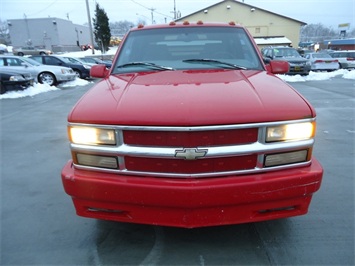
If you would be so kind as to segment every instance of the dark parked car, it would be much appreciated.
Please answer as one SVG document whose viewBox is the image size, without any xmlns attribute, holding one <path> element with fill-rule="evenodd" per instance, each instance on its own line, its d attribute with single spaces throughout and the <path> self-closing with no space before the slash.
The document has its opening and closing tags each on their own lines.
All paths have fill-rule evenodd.
<svg viewBox="0 0 355 266">
<path fill-rule="evenodd" d="M 262 51 L 263 57 L 267 59 L 287 61 L 288 62 L 290 66 L 289 71 L 287 74 L 292 75 L 298 74 L 303 75 L 308 75 L 311 69 L 311 66 L 308 60 L 304 58 L 298 53 L 296 49 L 289 47 L 270 47 L 268 48 L 263 48 Z"/>
<path fill-rule="evenodd" d="M 111 68 L 112 64 L 112 62 L 104 61 L 98 58 L 92 57 L 80 57 L 82 58 L 78 58 L 81 60 L 88 63 L 97 64 L 104 64 L 107 68 Z"/>
<path fill-rule="evenodd" d="M 0 94 L 3 94 L 8 91 L 15 90 L 24 90 L 33 85 L 34 80 L 30 73 L 28 72 L 3 68 L 1 68 L 0 71 Z"/>
<path fill-rule="evenodd" d="M 72 68 L 75 73 L 76 73 L 77 77 L 84 79 L 90 77 L 90 67 L 82 64 L 78 64 L 70 62 L 69 60 L 64 57 L 59 56 L 47 55 L 43 55 L 41 56 L 31 56 L 31 58 L 42 64 L 48 65 L 63 66 L 67 67 Z"/>
</svg>

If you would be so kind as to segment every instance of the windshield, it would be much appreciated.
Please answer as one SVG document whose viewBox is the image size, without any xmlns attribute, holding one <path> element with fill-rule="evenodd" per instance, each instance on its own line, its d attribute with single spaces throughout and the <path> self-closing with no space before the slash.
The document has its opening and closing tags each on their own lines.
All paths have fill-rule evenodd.
<svg viewBox="0 0 355 266">
<path fill-rule="evenodd" d="M 319 53 L 315 54 L 312 54 L 313 58 L 333 58 L 329 55 L 324 53 Z"/>
<path fill-rule="evenodd" d="M 64 57 L 67 61 L 75 64 L 82 64 L 84 63 L 80 60 L 76 58 L 68 57 Z"/>
<path fill-rule="evenodd" d="M 257 69 L 261 70 L 262 66 L 256 51 L 244 29 L 232 27 L 178 27 L 174 28 L 138 30 L 130 32 L 125 41 L 120 51 L 113 73 L 123 73 L 130 72 L 147 71 L 187 69 L 212 69 L 216 68 L 237 69 Z"/>
<path fill-rule="evenodd" d="M 290 48 L 285 48 L 281 49 L 275 48 L 274 51 L 275 57 L 301 57 L 299 53 L 294 49 Z"/>
<path fill-rule="evenodd" d="M 34 66 L 38 66 L 43 65 L 38 62 L 30 58 L 24 57 L 21 58 L 21 59 L 29 64 L 33 65 Z"/>
</svg>

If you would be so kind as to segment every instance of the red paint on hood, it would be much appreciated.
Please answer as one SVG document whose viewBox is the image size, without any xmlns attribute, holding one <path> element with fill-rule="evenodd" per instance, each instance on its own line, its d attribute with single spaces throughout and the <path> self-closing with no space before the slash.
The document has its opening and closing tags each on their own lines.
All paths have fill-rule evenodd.
<svg viewBox="0 0 355 266">
<path fill-rule="evenodd" d="M 288 120 L 307 118 L 315 116 L 315 112 L 308 102 L 287 84 L 278 78 L 263 71 L 245 70 L 191 70 L 187 71 L 170 71 L 150 72 L 130 74 L 112 75 L 101 81 L 78 102 L 69 116 L 69 122 L 103 124 L 130 125 L 192 126 L 249 123 Z"/>
</svg>

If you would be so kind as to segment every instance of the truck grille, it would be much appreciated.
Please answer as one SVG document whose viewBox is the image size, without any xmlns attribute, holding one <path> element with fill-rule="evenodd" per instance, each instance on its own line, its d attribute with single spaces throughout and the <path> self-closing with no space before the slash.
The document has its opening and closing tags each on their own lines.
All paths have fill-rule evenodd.
<svg viewBox="0 0 355 266">
<path fill-rule="evenodd" d="M 127 156 L 125 159 L 126 167 L 128 171 L 150 172 L 161 173 L 191 174 L 206 173 L 213 173 L 235 171 L 242 170 L 246 170 L 255 168 L 257 160 L 257 156 L 255 153 L 254 155 L 238 156 L 218 158 L 205 159 L 195 160 L 187 160 L 146 158 L 133 157 Z"/>
<path fill-rule="evenodd" d="M 165 131 L 142 131 L 124 130 L 123 135 L 124 143 L 128 145 L 169 147 L 173 146 L 180 147 L 196 147 L 205 146 L 238 145 L 252 143 L 257 141 L 258 133 L 258 128 L 248 128 L 246 129 L 214 130 L 206 131 Z"/>
<path fill-rule="evenodd" d="M 288 168 L 302 165 L 306 165 L 310 163 L 312 147 L 315 139 L 287 142 L 265 143 L 265 133 L 267 127 L 281 122 L 261 123 L 238 125 L 206 126 L 196 127 L 170 127 L 122 126 L 100 125 L 100 128 L 114 128 L 118 142 L 116 145 L 87 145 L 71 143 L 74 164 L 76 168 L 81 169 L 99 171 L 129 175 L 172 177 L 182 178 L 195 177 L 206 177 L 245 174 Z M 265 162 L 267 156 L 284 153 L 290 161 L 297 162 L 286 165 L 275 165 L 274 161 L 268 160 L 268 166 Z M 102 166 L 95 160 L 95 167 L 90 165 L 87 161 L 80 163 L 78 158 L 90 159 L 90 156 L 103 158 Z M 307 159 L 300 162 L 296 157 L 308 153 Z M 96 126 L 90 125 L 73 123 L 69 126 Z M 279 158 L 271 156 L 273 160 Z M 294 160 L 292 156 L 296 156 Z"/>
</svg>

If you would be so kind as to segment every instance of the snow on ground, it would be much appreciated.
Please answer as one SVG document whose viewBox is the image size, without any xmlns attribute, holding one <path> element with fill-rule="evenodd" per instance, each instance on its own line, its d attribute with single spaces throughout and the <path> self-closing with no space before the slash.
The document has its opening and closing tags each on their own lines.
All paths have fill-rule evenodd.
<svg viewBox="0 0 355 266">
<path fill-rule="evenodd" d="M 0 99 L 8 99 L 21 98 L 30 96 L 31 97 L 41 93 L 59 90 L 61 88 L 73 87 L 78 86 L 82 86 L 86 85 L 91 82 L 82 79 L 76 78 L 75 80 L 62 83 L 58 85 L 58 87 L 54 86 L 50 86 L 47 84 L 42 84 L 36 83 L 32 86 L 22 91 L 9 91 L 1 95 L 0 94 Z"/>
<path fill-rule="evenodd" d="M 85 51 L 67 52 L 62 54 L 58 54 L 62 56 L 74 57 L 78 57 L 93 56 L 92 51 L 92 49 L 89 49 Z M 100 50 L 94 50 L 94 55 L 96 56 L 107 55 L 114 56 L 116 52 L 118 47 L 110 47 L 109 51 L 103 54 L 102 53 Z"/>
<path fill-rule="evenodd" d="M 341 77 L 345 79 L 354 79 L 355 81 L 355 70 L 351 70 L 351 71 L 344 69 L 339 69 L 339 70 L 331 72 L 315 72 L 311 71 L 308 76 L 294 75 L 295 76 L 287 75 L 277 75 L 277 76 L 285 81 L 290 83 L 295 82 L 317 81 L 328 80 L 335 77 Z"/>
</svg>

